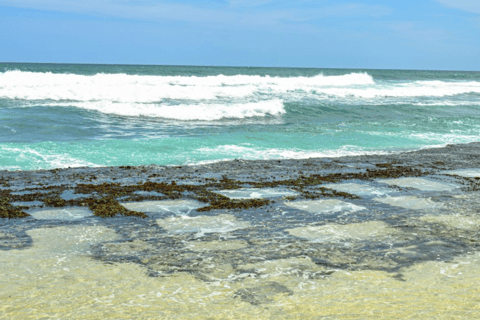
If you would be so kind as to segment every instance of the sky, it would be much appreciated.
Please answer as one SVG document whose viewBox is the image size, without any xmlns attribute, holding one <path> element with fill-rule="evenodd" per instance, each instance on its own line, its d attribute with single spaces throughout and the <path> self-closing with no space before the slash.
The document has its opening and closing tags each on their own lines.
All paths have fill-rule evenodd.
<svg viewBox="0 0 480 320">
<path fill-rule="evenodd" d="M 0 62 L 84 63 L 186 65 L 301 67 L 452 70 L 480 71 L 480 0 L 411 0 L 393 1 L 261 0 L 67 0 L 0 0 Z"/>
</svg>

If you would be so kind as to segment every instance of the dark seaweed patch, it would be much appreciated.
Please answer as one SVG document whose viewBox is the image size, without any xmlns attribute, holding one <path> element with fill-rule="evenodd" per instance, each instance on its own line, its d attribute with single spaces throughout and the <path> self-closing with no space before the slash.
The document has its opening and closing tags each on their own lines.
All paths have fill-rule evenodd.
<svg viewBox="0 0 480 320">
<path fill-rule="evenodd" d="M 65 200 L 58 197 L 55 197 L 51 198 L 44 198 L 43 200 L 46 205 L 52 207 L 63 207 L 67 205 L 67 203 Z"/>
<path fill-rule="evenodd" d="M 6 218 L 10 219 L 15 218 L 24 218 L 30 216 L 30 215 L 22 211 L 21 208 L 12 206 L 7 198 L 0 198 L 0 218 Z"/>
<path fill-rule="evenodd" d="M 89 201 L 88 205 L 95 215 L 102 217 L 102 218 L 113 217 L 118 214 L 125 216 L 131 216 L 143 218 L 148 217 L 144 213 L 140 212 L 134 211 L 129 210 L 119 204 L 116 200 L 112 198 L 107 197 L 103 198 L 97 200 Z"/>
<path fill-rule="evenodd" d="M 71 206 L 89 206 L 99 217 L 112 217 L 118 214 L 143 217 L 143 213 L 135 213 L 122 207 L 115 199 L 121 198 L 130 201 L 157 200 L 192 198 L 209 205 L 196 210 L 199 211 L 208 211 L 216 209 L 244 209 L 261 207 L 270 204 L 271 200 L 261 199 L 233 200 L 212 191 L 224 189 L 236 189 L 245 187 L 266 188 L 288 187 L 301 194 L 297 197 L 287 197 L 291 200 L 301 197 L 308 199 L 313 199 L 329 197 L 341 197 L 351 199 L 358 199 L 358 196 L 321 187 L 319 186 L 326 183 L 335 183 L 349 179 L 369 180 L 381 178 L 394 178 L 412 176 L 416 177 L 430 174 L 428 172 L 403 166 L 393 166 L 394 163 L 378 164 L 379 169 L 372 170 L 368 169 L 364 172 L 356 173 L 333 173 L 325 175 L 314 174 L 308 175 L 303 174 L 296 178 L 281 180 L 273 177 L 269 180 L 261 179 L 254 181 L 239 181 L 231 179 L 224 175 L 221 179 L 209 178 L 203 178 L 203 184 L 178 184 L 174 179 L 170 183 L 164 182 L 140 182 L 135 185 L 122 185 L 116 182 L 97 184 L 77 184 L 73 191 L 78 194 L 90 194 L 89 198 L 74 199 L 66 201 L 58 196 L 68 188 L 61 186 L 40 187 L 31 189 L 32 193 L 20 195 L 11 195 L 9 190 L 1 190 L 0 195 L 12 201 L 33 201 L 38 200 L 42 201 L 48 206 L 58 207 Z M 4 206 L 3 215 L 13 218 L 20 217 L 20 210 Z M 478 189 L 477 180 L 472 179 L 467 181 L 471 189 Z M 156 192 L 163 195 L 143 195 L 135 194 L 136 191 Z M 123 170 L 131 170 L 136 168 L 127 166 Z M 47 193 L 34 191 L 48 191 Z"/>
<path fill-rule="evenodd" d="M 200 212 L 209 211 L 216 209 L 244 209 L 261 207 L 270 204 L 272 201 L 264 199 L 260 199 L 238 200 L 231 200 L 230 199 L 226 200 L 212 201 L 209 206 L 203 207 L 196 210 Z"/>
<path fill-rule="evenodd" d="M 382 168 L 390 168 L 392 165 L 389 163 L 377 163 L 379 164 L 375 164 L 375 166 Z"/>
</svg>

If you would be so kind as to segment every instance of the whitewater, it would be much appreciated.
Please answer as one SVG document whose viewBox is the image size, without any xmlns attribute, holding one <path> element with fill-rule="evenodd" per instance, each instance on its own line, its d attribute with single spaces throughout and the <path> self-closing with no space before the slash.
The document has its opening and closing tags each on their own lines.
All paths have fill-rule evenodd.
<svg viewBox="0 0 480 320">
<path fill-rule="evenodd" d="M 0 64 L 0 170 L 29 170 L 84 166 L 109 166 L 151 164 L 168 165 L 184 165 L 235 159 L 272 159 L 326 157 L 367 154 L 381 154 L 477 141 L 480 133 L 480 73 L 472 72 L 271 68 L 89 65 L 29 64 L 5 64 Z"/>
</svg>

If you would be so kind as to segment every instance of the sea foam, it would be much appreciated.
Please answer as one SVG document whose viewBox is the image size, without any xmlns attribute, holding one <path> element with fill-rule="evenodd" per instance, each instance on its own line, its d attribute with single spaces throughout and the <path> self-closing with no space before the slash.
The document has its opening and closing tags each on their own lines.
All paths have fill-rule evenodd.
<svg viewBox="0 0 480 320">
<path fill-rule="evenodd" d="M 75 102 L 55 103 L 50 105 L 59 106 L 71 106 L 89 110 L 99 111 L 99 112 L 124 116 L 137 116 L 156 117 L 168 119 L 185 120 L 202 120 L 207 121 L 232 118 L 239 119 L 254 117 L 263 117 L 267 115 L 278 115 L 286 113 L 282 100 L 271 100 L 246 103 L 218 104 L 197 103 L 199 104 L 177 104 L 173 105 L 159 104 L 119 103 L 108 101 L 86 102 Z"/>
<path fill-rule="evenodd" d="M 175 76 L 112 74 L 99 73 L 94 75 L 64 74 L 20 71 L 16 70 L 0 73 L 0 99 L 12 99 L 23 101 L 23 106 L 71 107 L 125 116 L 134 116 L 157 117 L 168 119 L 212 121 L 222 119 L 239 119 L 272 115 L 280 115 L 286 113 L 282 102 L 295 103 L 313 99 L 314 102 L 339 100 L 342 104 L 352 102 L 356 104 L 390 104 L 405 103 L 405 99 L 413 99 L 408 103 L 429 105 L 444 102 L 436 100 L 442 97 L 456 97 L 460 95 L 480 93 L 480 81 L 412 81 L 408 82 L 388 81 L 374 81 L 373 77 L 366 73 L 353 73 L 329 76 L 320 74 L 315 76 L 277 77 L 253 75 Z M 466 101 L 452 101 L 455 105 Z M 479 102 L 471 98 L 468 103 Z"/>
<path fill-rule="evenodd" d="M 34 100 L 107 101 L 144 103 L 155 102 L 167 99 L 192 100 L 212 100 L 224 98 L 242 98 L 259 94 L 294 92 L 299 90 L 309 93 L 341 97 L 346 97 L 350 96 L 364 98 L 385 97 L 441 97 L 472 93 L 480 93 L 480 82 L 474 81 L 438 81 L 386 82 L 376 83 L 371 75 L 364 73 L 353 73 L 342 75 L 330 76 L 318 75 L 310 77 L 275 77 L 254 75 L 181 76 L 160 76 L 116 74 L 105 74 L 101 73 L 93 75 L 64 74 L 17 71 L 8 71 L 0 74 L 0 98 Z"/>
<path fill-rule="evenodd" d="M 157 102 L 166 99 L 195 100 L 210 100 L 225 97 L 245 97 L 264 91 L 286 91 L 299 89 L 337 86 L 368 85 L 374 84 L 373 78 L 368 74 L 354 73 L 338 76 L 327 76 L 319 75 L 312 77 L 278 77 L 241 75 L 229 76 L 222 75 L 201 77 L 193 76 L 157 76 L 114 74 L 98 74 L 89 76 L 85 75 L 44 73 L 19 71 L 8 71 L 0 74 L 0 98 L 32 100 L 55 100 L 96 101 L 103 100 L 119 102 L 138 102 L 142 103 Z"/>
</svg>

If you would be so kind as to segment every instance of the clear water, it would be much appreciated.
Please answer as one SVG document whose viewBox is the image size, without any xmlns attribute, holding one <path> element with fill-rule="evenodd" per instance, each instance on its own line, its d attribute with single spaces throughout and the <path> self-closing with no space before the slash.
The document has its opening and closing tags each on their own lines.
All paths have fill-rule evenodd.
<svg viewBox="0 0 480 320">
<path fill-rule="evenodd" d="M 15 170 L 49 169 L 58 167 L 155 164 L 164 165 L 180 165 L 239 158 L 252 159 L 300 158 L 389 152 L 476 141 L 480 133 L 480 72 L 466 72 L 265 68 L 93 65 L 11 64 L 0 64 L 0 169 Z"/>
</svg>

